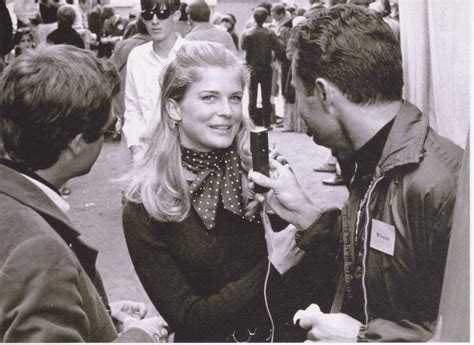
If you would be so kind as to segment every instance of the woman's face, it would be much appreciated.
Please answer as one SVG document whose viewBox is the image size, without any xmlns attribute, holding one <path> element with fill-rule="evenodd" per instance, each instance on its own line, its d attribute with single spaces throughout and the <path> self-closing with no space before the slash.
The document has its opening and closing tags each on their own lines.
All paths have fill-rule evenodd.
<svg viewBox="0 0 474 345">
<path fill-rule="evenodd" d="M 230 30 L 232 28 L 232 24 L 228 21 L 226 20 L 222 20 L 221 24 L 226 30 Z"/>
<path fill-rule="evenodd" d="M 33 41 L 31 36 L 27 34 L 25 35 L 23 35 L 18 45 L 21 50 L 23 51 L 27 49 L 29 49 L 33 47 Z"/>
<path fill-rule="evenodd" d="M 199 68 L 200 80 L 190 85 L 183 99 L 178 106 L 178 114 L 181 119 L 180 136 L 180 142 L 184 147 L 202 152 L 209 152 L 217 149 L 229 147 L 238 133 L 242 117 L 242 103 L 243 87 L 241 79 L 241 73 L 238 68 L 229 67 L 225 68 L 217 67 Z"/>
</svg>

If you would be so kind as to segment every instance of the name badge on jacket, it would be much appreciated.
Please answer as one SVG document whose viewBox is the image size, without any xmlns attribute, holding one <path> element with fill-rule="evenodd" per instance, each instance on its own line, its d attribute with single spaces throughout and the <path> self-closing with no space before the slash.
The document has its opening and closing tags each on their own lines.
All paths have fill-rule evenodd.
<svg viewBox="0 0 474 345">
<path fill-rule="evenodd" d="M 372 227 L 370 243 L 370 247 L 377 250 L 389 255 L 394 256 L 395 240 L 395 228 L 394 226 L 372 218 Z"/>
</svg>

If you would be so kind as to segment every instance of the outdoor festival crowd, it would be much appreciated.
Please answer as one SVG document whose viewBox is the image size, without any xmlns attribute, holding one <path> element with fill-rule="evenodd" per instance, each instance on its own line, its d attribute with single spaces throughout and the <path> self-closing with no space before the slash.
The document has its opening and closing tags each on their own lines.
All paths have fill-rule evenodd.
<svg viewBox="0 0 474 345">
<path fill-rule="evenodd" d="M 0 126 L 3 144 L 0 173 L 0 339 L 4 342 L 304 342 L 429 341 L 435 332 L 463 150 L 430 128 L 427 115 L 402 98 L 403 74 L 396 8 L 387 1 L 352 1 L 329 5 L 310 0 L 308 10 L 284 3 L 262 3 L 255 7 L 241 34 L 235 31 L 235 15 L 213 13 L 204 1 L 144 0 L 125 19 L 103 0 L 93 6 L 86 0 L 65 3 L 48 0 L 15 2 L 16 30 L 4 1 L 0 0 L 1 23 Z M 137 301 L 109 302 L 96 265 L 97 251 L 84 242 L 67 215 L 69 204 L 62 197 L 67 180 L 90 172 L 106 138 L 124 140 L 132 158 L 124 182 L 122 220 L 128 251 L 141 283 L 160 315 L 149 317 L 144 303 Z M 314 202 L 298 181 L 288 158 L 271 148 L 269 177 L 252 170 L 251 130 L 277 127 L 310 135 L 316 143 L 332 151 L 325 165 L 316 169 L 336 173 L 336 184 L 344 184 L 350 193 L 342 208 Z M 280 94 L 284 101 L 284 118 L 275 117 L 275 99 Z M 243 110 L 243 98 L 248 89 L 248 117 Z M 257 194 L 256 187 L 267 189 Z"/>
</svg>

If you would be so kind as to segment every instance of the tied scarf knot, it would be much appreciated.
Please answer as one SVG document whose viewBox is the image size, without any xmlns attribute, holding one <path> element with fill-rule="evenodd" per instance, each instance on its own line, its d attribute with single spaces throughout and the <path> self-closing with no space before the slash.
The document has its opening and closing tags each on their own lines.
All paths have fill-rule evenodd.
<svg viewBox="0 0 474 345">
<path fill-rule="evenodd" d="M 244 204 L 242 195 L 240 158 L 236 151 L 232 148 L 218 149 L 211 152 L 198 152 L 187 148 L 181 147 L 182 155 L 182 163 L 183 167 L 198 175 L 190 185 L 191 203 L 207 229 L 210 230 L 215 227 L 217 216 L 217 209 L 221 200 L 225 209 L 250 221 L 256 221 L 255 215 L 249 218 L 245 217 Z"/>
</svg>

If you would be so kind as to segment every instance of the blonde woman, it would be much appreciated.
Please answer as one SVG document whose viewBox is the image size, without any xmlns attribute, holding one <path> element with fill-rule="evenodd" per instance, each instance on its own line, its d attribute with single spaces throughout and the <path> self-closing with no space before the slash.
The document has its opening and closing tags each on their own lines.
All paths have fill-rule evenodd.
<svg viewBox="0 0 474 345">
<path fill-rule="evenodd" d="M 267 240 L 247 182 L 247 173 L 251 167 L 248 139 L 251 123 L 242 113 L 242 97 L 246 81 L 246 71 L 237 58 L 220 44 L 196 41 L 186 44 L 177 51 L 176 59 L 164 70 L 162 77 L 161 114 L 149 146 L 142 160 L 130 174 L 126 196 L 129 201 L 123 210 L 123 225 L 130 254 L 139 277 L 152 302 L 175 332 L 175 342 L 265 341 L 270 340 L 302 340 L 292 333 L 291 317 L 298 307 L 291 285 L 298 269 L 285 273 L 300 261 L 302 254 L 294 245 L 294 227 L 275 234 L 267 226 Z M 265 306 L 264 287 L 268 269 L 267 301 L 271 310 L 271 320 Z M 278 262 L 290 261 L 291 265 L 283 266 Z M 276 331 L 272 334 L 272 321 Z"/>
</svg>

